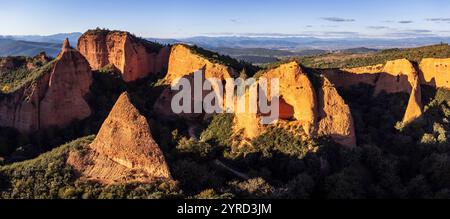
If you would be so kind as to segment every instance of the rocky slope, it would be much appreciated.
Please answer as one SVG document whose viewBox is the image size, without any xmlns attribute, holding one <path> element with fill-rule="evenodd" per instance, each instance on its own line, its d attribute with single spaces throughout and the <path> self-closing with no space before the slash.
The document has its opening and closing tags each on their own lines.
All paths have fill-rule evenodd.
<svg viewBox="0 0 450 219">
<path fill-rule="evenodd" d="M 92 30 L 85 33 L 79 38 L 78 49 L 86 58 L 94 70 L 97 70 L 107 66 L 113 66 L 119 70 L 122 74 L 123 79 L 127 82 L 129 82 L 144 78 L 150 75 L 157 74 L 164 72 L 167 67 L 168 60 L 170 51 L 170 47 L 161 47 L 160 45 L 152 43 L 136 37 L 127 32 L 118 31 L 96 30 Z"/>
<path fill-rule="evenodd" d="M 68 163 L 74 167 L 80 175 L 88 180 L 92 180 L 107 184 L 116 184 L 136 182 L 149 182 L 159 178 L 166 179 L 171 179 L 171 175 L 163 154 L 153 139 L 148 122 L 133 105 L 128 94 L 124 93 L 119 98 L 106 120 L 103 124 L 97 136 L 87 152 L 82 154 L 78 153 L 71 153 L 68 159 Z"/>
<path fill-rule="evenodd" d="M 66 40 L 62 48 L 61 52 L 55 60 L 45 65 L 30 72 L 26 79 L 21 81 L 22 85 L 18 89 L 0 96 L 0 126 L 14 128 L 24 133 L 28 133 L 52 127 L 65 127 L 75 120 L 80 120 L 88 117 L 91 113 L 90 107 L 86 102 L 84 98 L 88 93 L 92 80 L 91 70 L 87 61 L 80 53 L 70 47 L 68 40 Z"/>
</svg>

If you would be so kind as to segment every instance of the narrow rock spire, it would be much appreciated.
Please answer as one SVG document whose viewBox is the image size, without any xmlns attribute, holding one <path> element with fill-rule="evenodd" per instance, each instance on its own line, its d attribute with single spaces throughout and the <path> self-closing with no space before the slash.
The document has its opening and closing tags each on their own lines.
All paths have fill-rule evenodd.
<svg viewBox="0 0 450 219">
<path fill-rule="evenodd" d="M 67 51 L 71 49 L 70 43 L 68 38 L 66 38 L 62 46 L 62 52 L 63 52 Z"/>
</svg>

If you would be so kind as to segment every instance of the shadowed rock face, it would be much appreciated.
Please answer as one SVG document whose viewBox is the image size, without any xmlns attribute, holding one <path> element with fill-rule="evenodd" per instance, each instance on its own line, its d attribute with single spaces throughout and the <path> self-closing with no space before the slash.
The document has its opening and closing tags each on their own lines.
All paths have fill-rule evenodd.
<svg viewBox="0 0 450 219">
<path fill-rule="evenodd" d="M 265 73 L 262 77 L 271 78 L 279 78 L 281 100 L 279 121 L 276 122 L 277 127 L 292 131 L 292 127 L 296 127 L 300 126 L 308 137 L 329 136 L 342 145 L 350 147 L 356 146 L 356 140 L 353 119 L 349 107 L 338 93 L 333 84 L 325 77 L 322 78 L 322 87 L 318 88 L 318 93 L 308 77 L 297 62 L 292 62 L 282 65 Z M 261 115 L 257 113 L 249 113 L 248 106 L 247 107 L 246 113 L 235 113 L 234 128 L 234 133 L 241 133 L 245 139 L 252 139 L 264 133 L 267 126 L 261 124 Z"/>
<path fill-rule="evenodd" d="M 440 59 L 428 58 L 422 60 L 420 64 L 420 69 L 422 73 L 421 75 L 420 82 L 422 84 L 450 89 L 450 58 L 444 59 Z"/>
<path fill-rule="evenodd" d="M 14 128 L 24 133 L 30 133 L 42 129 L 53 127 L 64 127 L 76 120 L 80 120 L 88 117 L 91 113 L 90 107 L 83 97 L 88 94 L 92 79 L 91 70 L 87 61 L 80 53 L 71 48 L 67 40 L 66 40 L 60 53 L 54 62 L 48 64 L 48 70 L 42 70 L 43 72 L 35 79 L 26 83 L 22 87 L 0 99 L 0 126 Z"/>
<path fill-rule="evenodd" d="M 159 147 L 154 140 L 151 134 L 150 128 L 145 117 L 141 115 L 132 103 L 127 93 L 123 93 L 119 98 L 108 117 L 103 124 L 97 136 L 94 141 L 90 146 L 89 152 L 82 155 L 72 152 L 69 157 L 68 161 L 84 178 L 107 184 L 116 184 L 136 182 L 149 182 L 159 178 L 166 179 L 172 179 L 163 154 Z"/>
<path fill-rule="evenodd" d="M 326 78 L 326 77 L 322 77 L 322 86 L 319 91 L 318 98 L 319 104 L 319 115 L 318 134 L 321 136 L 330 136 L 336 142 L 346 146 L 356 146 L 356 137 L 354 123 L 352 115 L 349 106 L 345 103 L 344 99 L 340 96 L 337 90 L 331 82 Z"/>
<path fill-rule="evenodd" d="M 321 71 L 335 86 L 340 87 L 349 87 L 360 84 L 367 84 L 375 86 L 379 76 L 379 73 L 382 72 L 384 65 L 374 65 L 376 66 L 371 66 L 355 68 L 345 69 L 340 70 L 338 69 L 326 69 Z"/>
<path fill-rule="evenodd" d="M 412 62 L 405 59 L 389 61 L 384 65 L 380 65 L 340 70 L 335 69 L 325 70 L 323 72 L 329 79 L 339 87 L 345 88 L 349 88 L 354 85 L 363 84 L 371 85 L 375 88 L 374 97 L 383 92 L 390 94 L 397 93 L 406 93 L 410 94 L 409 102 L 403 120 L 404 123 L 409 123 L 420 117 L 423 112 L 423 108 L 421 98 L 421 84 L 437 87 L 446 87 L 448 84 L 447 77 L 450 73 L 446 67 L 446 63 L 449 59 L 424 59 L 420 65 L 420 70 L 415 68 Z"/>
<path fill-rule="evenodd" d="M 154 74 L 162 73 L 167 67 L 168 60 L 170 51 L 170 47 L 157 48 L 157 45 L 137 38 L 127 32 L 109 31 L 89 32 L 89 31 L 81 36 L 78 42 L 78 49 L 86 58 L 94 70 L 100 69 L 106 66 L 113 66 L 119 70 L 122 74 L 124 81 L 129 82 L 144 78 Z"/>
</svg>

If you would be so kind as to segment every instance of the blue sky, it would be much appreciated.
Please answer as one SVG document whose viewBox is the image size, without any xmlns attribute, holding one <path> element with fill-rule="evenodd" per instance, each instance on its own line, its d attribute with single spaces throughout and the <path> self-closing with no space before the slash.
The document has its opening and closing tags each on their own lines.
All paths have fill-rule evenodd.
<svg viewBox="0 0 450 219">
<path fill-rule="evenodd" d="M 403 37 L 436 35 L 443 36 L 450 36 L 450 0 L 444 0 L 292 0 L 168 0 L 38 0 L 0 0 L 0 35 L 25 35 L 36 34 L 45 35 L 57 33 L 82 32 L 90 28 L 103 27 L 130 31 L 140 36 L 147 37 L 177 38 L 204 35 L 214 36 L 223 35 L 264 36 L 307 36 L 330 37 Z"/>
</svg>

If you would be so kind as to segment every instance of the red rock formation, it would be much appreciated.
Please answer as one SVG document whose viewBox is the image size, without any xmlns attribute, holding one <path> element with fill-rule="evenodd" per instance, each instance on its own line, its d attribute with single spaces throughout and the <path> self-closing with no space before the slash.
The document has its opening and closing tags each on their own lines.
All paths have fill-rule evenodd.
<svg viewBox="0 0 450 219">
<path fill-rule="evenodd" d="M 88 93 L 92 80 L 91 71 L 88 63 L 83 56 L 73 49 L 72 50 L 67 41 L 61 52 L 55 60 L 45 66 L 33 71 L 35 78 L 30 81 L 26 81 L 19 89 L 0 97 L 0 126 L 14 128 L 22 132 L 27 133 L 56 126 L 57 127 L 64 127 L 75 120 L 83 119 L 89 116 L 91 112 L 89 107 L 83 97 Z"/>
<path fill-rule="evenodd" d="M 123 93 L 119 98 L 100 130 L 94 141 L 90 146 L 89 152 L 83 154 L 71 153 L 69 157 L 68 161 L 84 178 L 107 184 L 119 184 L 135 182 L 150 182 L 155 179 L 172 179 L 163 154 L 154 140 L 151 134 L 150 128 L 146 120 L 133 105 L 127 93 Z"/>
<path fill-rule="evenodd" d="M 97 70 L 109 65 L 115 66 L 122 74 L 123 79 L 127 82 L 129 82 L 144 78 L 154 74 L 162 73 L 167 67 L 170 49 L 169 47 L 159 48 L 159 45 L 135 37 L 128 32 L 95 30 L 93 31 L 88 31 L 79 38 L 78 45 L 78 49 L 87 59 L 94 70 Z"/>
</svg>

